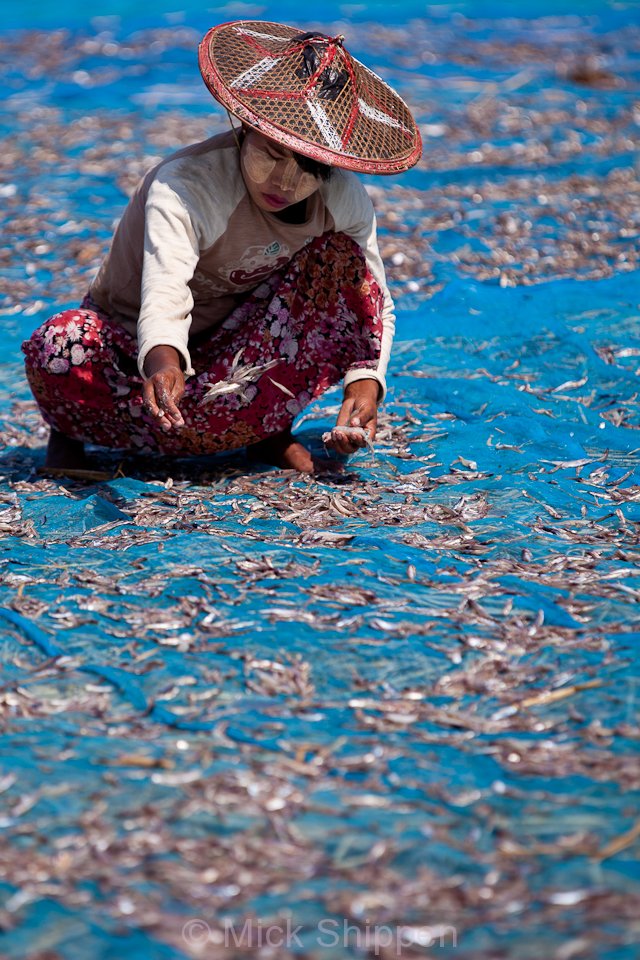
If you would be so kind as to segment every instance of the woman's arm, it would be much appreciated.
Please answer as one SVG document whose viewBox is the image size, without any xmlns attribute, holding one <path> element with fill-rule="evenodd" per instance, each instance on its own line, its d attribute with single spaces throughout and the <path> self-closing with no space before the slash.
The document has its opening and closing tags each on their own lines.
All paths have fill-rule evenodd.
<svg viewBox="0 0 640 960">
<path fill-rule="evenodd" d="M 367 445 L 367 439 L 362 436 L 344 433 L 339 431 L 340 426 L 361 427 L 368 433 L 368 442 L 372 443 L 375 437 L 377 426 L 377 410 L 380 388 L 377 380 L 369 378 L 353 381 L 345 387 L 343 402 L 331 438 L 326 444 L 344 456 L 354 453 L 357 449 Z"/>
<path fill-rule="evenodd" d="M 335 223 L 335 229 L 352 237 L 362 250 L 369 268 L 383 295 L 382 322 L 382 332 L 379 357 L 375 369 L 360 368 L 356 365 L 345 373 L 344 384 L 346 398 L 346 388 L 362 379 L 372 379 L 378 382 L 380 389 L 379 403 L 386 397 L 386 372 L 395 330 L 395 314 L 394 305 L 387 285 L 384 267 L 378 247 L 376 218 L 372 202 L 359 178 L 349 171 L 334 170 L 331 178 L 323 188 L 326 203 Z"/>
<path fill-rule="evenodd" d="M 167 174 L 163 171 L 151 183 L 145 205 L 145 227 L 143 265 L 141 280 L 141 304 L 137 327 L 139 371 L 143 377 L 149 375 L 146 362 L 148 353 L 159 346 L 171 346 L 179 353 L 186 375 L 193 374 L 188 346 L 193 296 L 189 285 L 199 259 L 200 239 L 194 223 L 194 217 L 190 204 L 178 192 L 177 177 L 174 186 L 167 181 Z"/>
<path fill-rule="evenodd" d="M 345 373 L 343 401 L 329 446 L 346 456 L 374 440 L 377 427 L 377 408 L 386 395 L 386 370 L 395 329 L 394 305 L 389 292 L 377 242 L 376 219 L 372 203 L 362 184 L 354 174 L 343 171 L 334 171 L 326 189 L 326 202 L 335 222 L 336 229 L 352 237 L 363 251 L 367 264 L 383 295 L 382 319 L 382 333 L 379 356 L 375 368 L 354 366 Z M 356 433 L 339 433 L 340 426 L 360 426 L 367 432 L 367 438 Z"/>
<path fill-rule="evenodd" d="M 177 405 L 185 393 L 185 378 L 182 370 L 180 354 L 176 348 L 166 345 L 158 345 L 149 350 L 144 361 L 144 371 L 147 377 L 143 385 L 144 404 L 147 411 L 158 420 L 163 429 L 167 431 L 184 425 L 184 420 Z"/>
</svg>

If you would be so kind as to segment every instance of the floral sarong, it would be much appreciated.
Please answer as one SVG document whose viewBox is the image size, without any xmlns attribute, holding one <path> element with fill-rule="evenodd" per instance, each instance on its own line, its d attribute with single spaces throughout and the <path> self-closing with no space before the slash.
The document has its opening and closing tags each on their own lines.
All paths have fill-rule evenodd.
<svg viewBox="0 0 640 960">
<path fill-rule="evenodd" d="M 380 353 L 382 292 L 368 269 L 360 248 L 344 234 L 330 233 L 310 242 L 281 270 L 267 279 L 217 327 L 193 339 L 189 345 L 195 376 L 187 378 L 185 395 L 179 404 L 186 426 L 166 433 L 143 408 L 142 381 L 136 366 L 137 340 L 86 297 L 80 308 L 63 311 L 44 322 L 23 345 L 28 381 L 46 422 L 66 436 L 104 447 L 184 456 L 215 453 L 251 444 L 286 429 L 303 408 L 341 378 L 350 368 L 375 369 Z"/>
</svg>

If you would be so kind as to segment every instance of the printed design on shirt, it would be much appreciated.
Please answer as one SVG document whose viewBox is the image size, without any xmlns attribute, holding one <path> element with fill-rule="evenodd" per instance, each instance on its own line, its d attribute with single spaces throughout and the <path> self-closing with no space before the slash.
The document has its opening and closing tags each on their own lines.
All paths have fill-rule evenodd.
<svg viewBox="0 0 640 960">
<path fill-rule="evenodd" d="M 230 285 L 228 281 L 224 282 L 218 278 L 201 270 L 196 270 L 189 285 L 196 296 L 196 298 L 201 297 L 220 295 L 226 295 L 230 293 Z"/>
<path fill-rule="evenodd" d="M 222 265 L 213 273 L 208 273 L 200 269 L 195 271 L 190 285 L 195 292 L 209 295 L 234 293 L 234 288 L 252 289 L 260 282 L 284 266 L 291 260 L 292 254 L 289 247 L 276 240 L 265 246 L 261 244 L 252 246 L 246 249 L 243 254 L 236 259 L 233 265 Z"/>
<path fill-rule="evenodd" d="M 273 242 L 266 246 L 256 245 L 249 247 L 239 261 L 233 267 L 221 271 L 221 275 L 228 279 L 235 286 L 242 287 L 256 284 L 287 264 L 291 258 L 291 253 L 288 247 L 277 241 Z"/>
</svg>

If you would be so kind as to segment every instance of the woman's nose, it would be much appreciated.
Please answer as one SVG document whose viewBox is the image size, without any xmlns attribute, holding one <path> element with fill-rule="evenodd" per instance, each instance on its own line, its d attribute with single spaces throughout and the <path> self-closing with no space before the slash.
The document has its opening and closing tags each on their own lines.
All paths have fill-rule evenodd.
<svg viewBox="0 0 640 960">
<path fill-rule="evenodd" d="M 298 165 L 293 157 L 283 161 L 276 165 L 275 179 L 280 189 L 284 192 L 288 192 L 294 189 L 298 178 Z"/>
</svg>

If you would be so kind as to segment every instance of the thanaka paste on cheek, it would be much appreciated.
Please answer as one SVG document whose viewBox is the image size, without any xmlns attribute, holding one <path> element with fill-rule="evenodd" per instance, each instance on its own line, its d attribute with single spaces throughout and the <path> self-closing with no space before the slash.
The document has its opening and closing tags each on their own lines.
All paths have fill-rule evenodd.
<svg viewBox="0 0 640 960">
<path fill-rule="evenodd" d="M 252 181 L 260 186 L 268 184 L 271 179 L 274 185 L 285 194 L 291 195 L 292 202 L 299 202 L 311 194 L 317 187 L 316 178 L 311 174 L 302 170 L 294 157 L 277 159 L 269 155 L 265 150 L 255 147 L 250 140 L 246 140 L 244 146 L 243 160 L 245 171 Z"/>
<path fill-rule="evenodd" d="M 255 183 L 261 185 L 266 183 L 271 175 L 276 165 L 276 159 L 272 157 L 264 150 L 256 148 L 248 138 L 243 145 L 243 161 L 246 172 Z"/>
</svg>

